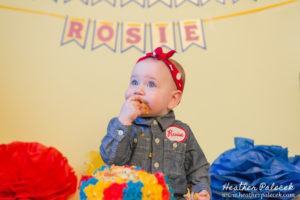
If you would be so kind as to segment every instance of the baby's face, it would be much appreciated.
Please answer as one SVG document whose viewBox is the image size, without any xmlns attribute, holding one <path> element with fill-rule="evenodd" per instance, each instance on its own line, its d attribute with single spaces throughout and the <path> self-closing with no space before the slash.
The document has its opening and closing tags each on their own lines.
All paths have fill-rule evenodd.
<svg viewBox="0 0 300 200">
<path fill-rule="evenodd" d="M 162 116 L 166 114 L 170 111 L 169 107 L 169 103 L 172 97 L 172 91 L 176 90 L 176 86 L 172 78 L 171 73 L 165 63 L 161 61 L 149 58 L 139 62 L 135 66 L 132 72 L 130 80 L 130 84 L 125 94 L 125 98 L 127 99 L 132 96 L 135 95 L 142 97 L 142 98 L 150 108 L 150 113 L 144 116 Z"/>
</svg>

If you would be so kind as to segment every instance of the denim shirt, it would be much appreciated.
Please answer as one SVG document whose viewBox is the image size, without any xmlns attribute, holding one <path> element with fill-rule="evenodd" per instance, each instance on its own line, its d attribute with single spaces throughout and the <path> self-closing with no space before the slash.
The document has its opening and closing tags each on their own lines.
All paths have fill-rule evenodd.
<svg viewBox="0 0 300 200">
<path fill-rule="evenodd" d="M 209 165 L 204 154 L 196 140 L 194 135 L 188 125 L 177 120 L 172 110 L 168 114 L 162 117 L 148 118 L 142 118 L 138 117 L 132 124 L 128 126 L 122 125 L 118 118 L 114 118 L 110 121 L 107 129 L 107 133 L 103 139 L 100 148 L 100 153 L 104 162 L 109 165 L 133 165 L 138 166 L 150 173 L 162 172 L 168 177 L 170 186 L 174 190 L 174 194 L 177 199 L 181 199 L 183 195 L 187 193 L 187 187 L 191 185 L 191 191 L 196 192 L 203 190 L 210 192 L 210 181 L 208 173 Z M 179 136 L 180 141 L 166 133 L 169 129 L 179 130 L 184 134 Z"/>
</svg>

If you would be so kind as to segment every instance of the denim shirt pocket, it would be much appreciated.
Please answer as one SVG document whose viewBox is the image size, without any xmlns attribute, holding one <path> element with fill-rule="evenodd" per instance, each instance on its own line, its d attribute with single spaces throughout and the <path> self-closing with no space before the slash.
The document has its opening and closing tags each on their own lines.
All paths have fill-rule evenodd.
<svg viewBox="0 0 300 200">
<path fill-rule="evenodd" d="M 175 178 L 179 176 L 182 176 L 184 172 L 184 159 L 186 148 L 186 143 L 179 143 L 175 141 L 171 141 L 168 139 L 164 139 L 164 170 L 168 177 Z"/>
<path fill-rule="evenodd" d="M 130 165 L 134 165 L 143 168 L 141 169 L 146 169 L 147 165 L 148 155 L 150 151 L 151 139 L 150 137 L 144 136 L 138 135 L 140 136 L 135 136 L 133 139 L 133 152 L 131 158 Z"/>
</svg>

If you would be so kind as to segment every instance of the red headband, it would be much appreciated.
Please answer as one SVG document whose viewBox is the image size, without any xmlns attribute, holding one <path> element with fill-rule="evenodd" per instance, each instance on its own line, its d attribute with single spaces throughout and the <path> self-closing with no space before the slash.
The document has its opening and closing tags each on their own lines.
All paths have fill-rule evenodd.
<svg viewBox="0 0 300 200">
<path fill-rule="evenodd" d="M 178 90 L 183 91 L 183 85 L 182 76 L 181 74 L 175 65 L 170 61 L 168 59 L 173 56 L 173 54 L 177 51 L 173 50 L 169 51 L 168 53 L 164 53 L 161 47 L 158 47 L 152 52 L 146 54 L 137 61 L 137 63 L 145 59 L 150 57 L 154 57 L 159 60 L 161 60 L 167 65 L 170 70 L 172 76 Z"/>
</svg>

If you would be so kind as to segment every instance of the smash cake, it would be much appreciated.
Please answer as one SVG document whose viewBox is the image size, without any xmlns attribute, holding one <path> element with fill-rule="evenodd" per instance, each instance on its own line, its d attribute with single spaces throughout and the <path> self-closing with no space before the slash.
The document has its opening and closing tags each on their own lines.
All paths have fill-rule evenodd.
<svg viewBox="0 0 300 200">
<path fill-rule="evenodd" d="M 104 166 L 100 169 L 98 169 L 94 172 L 92 176 L 82 176 L 80 184 L 80 200 L 175 200 L 172 194 L 173 193 L 164 174 L 160 172 L 153 174 L 147 172 L 137 167 L 133 166 L 113 166 Z"/>
</svg>

